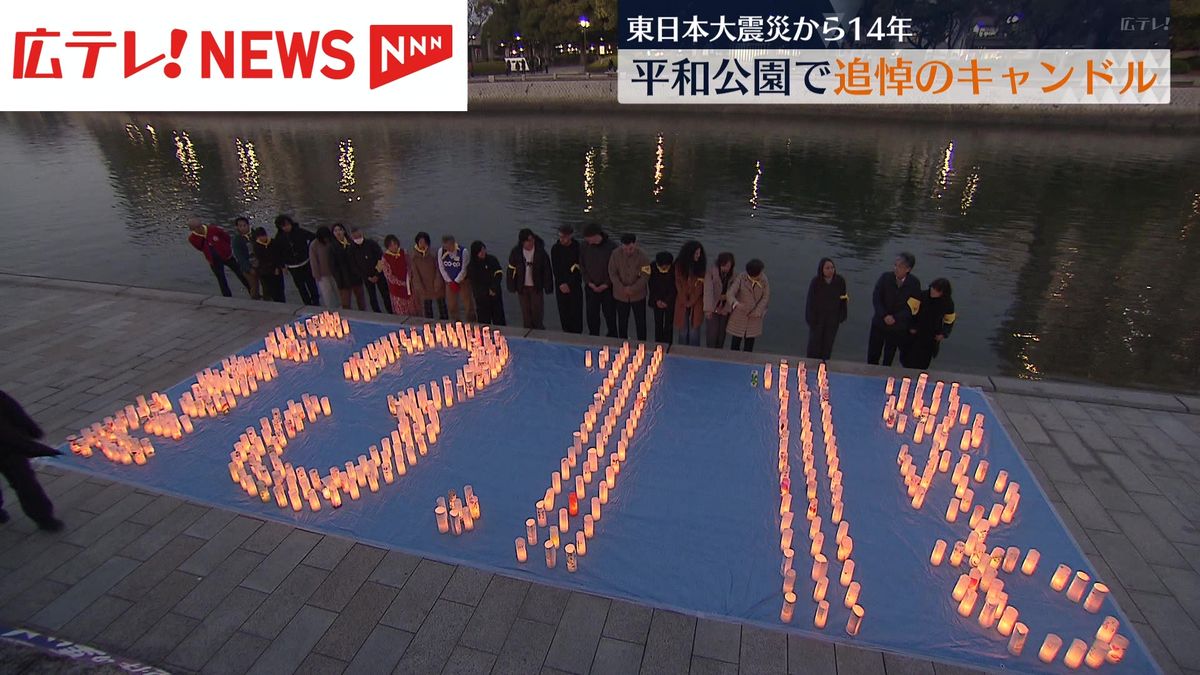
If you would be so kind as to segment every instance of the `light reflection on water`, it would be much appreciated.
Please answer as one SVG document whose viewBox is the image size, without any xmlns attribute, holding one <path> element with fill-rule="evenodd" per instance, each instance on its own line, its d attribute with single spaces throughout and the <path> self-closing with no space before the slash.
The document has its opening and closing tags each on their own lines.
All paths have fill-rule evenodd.
<svg viewBox="0 0 1200 675">
<path fill-rule="evenodd" d="M 833 123 L 741 117 L 700 118 L 511 116 L 204 116 L 7 114 L 0 124 L 0 269 L 180 289 L 214 290 L 209 271 L 186 242 L 182 222 L 193 213 L 229 224 L 240 213 L 267 227 L 277 212 L 291 212 L 309 228 L 338 221 L 361 225 L 372 235 L 456 232 L 460 240 L 482 239 L 503 255 L 521 227 L 530 227 L 552 242 L 559 223 L 601 222 L 614 236 L 633 230 L 650 256 L 694 238 L 704 242 L 711 260 L 722 250 L 765 260 L 773 292 L 762 350 L 804 351 L 803 298 L 819 257 L 830 254 L 849 283 L 851 313 L 838 338 L 835 358 L 863 358 L 873 282 L 898 250 L 911 250 L 919 258 L 915 273 L 926 282 L 943 275 L 953 280 L 960 321 L 938 362 L 942 368 L 1195 390 L 1200 379 L 1200 292 L 1194 278 L 1200 254 L 1194 232 L 1200 216 L 1200 138 Z"/>
</svg>

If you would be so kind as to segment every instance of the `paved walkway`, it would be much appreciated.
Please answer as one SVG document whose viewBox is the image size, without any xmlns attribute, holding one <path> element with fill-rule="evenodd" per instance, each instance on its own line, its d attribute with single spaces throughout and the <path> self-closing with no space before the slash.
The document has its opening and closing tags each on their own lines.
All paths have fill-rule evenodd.
<svg viewBox="0 0 1200 675">
<path fill-rule="evenodd" d="M 56 468 L 42 468 L 42 478 L 68 527 L 59 535 L 36 532 L 4 485 L 12 521 L 0 529 L 0 623 L 39 629 L 177 672 L 244 673 L 330 672 L 657 673 L 961 673 L 960 668 L 830 644 L 754 627 L 716 622 L 442 563 L 265 521 Z M 992 378 L 963 378 L 986 388 L 1056 507 L 1167 673 L 1200 673 L 1200 425 L 1200 398 Z M 115 286 L 45 281 L 0 274 L 7 315 L 0 329 L 0 385 L 24 402 L 55 442 L 140 393 L 169 386 L 255 339 L 302 308 Z M 842 364 L 834 369 L 862 371 L 867 367 Z"/>
</svg>

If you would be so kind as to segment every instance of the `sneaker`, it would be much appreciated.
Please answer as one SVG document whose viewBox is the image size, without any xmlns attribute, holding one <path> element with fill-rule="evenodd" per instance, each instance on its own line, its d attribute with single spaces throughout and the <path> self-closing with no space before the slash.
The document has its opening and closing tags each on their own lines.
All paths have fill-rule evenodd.
<svg viewBox="0 0 1200 675">
<path fill-rule="evenodd" d="M 4 524 L 9 522 L 10 518 L 8 514 L 4 509 L 0 509 L 0 524 Z"/>
<path fill-rule="evenodd" d="M 38 528 L 48 532 L 58 532 L 64 529 L 65 525 L 62 521 L 55 518 L 50 518 L 50 519 L 38 522 Z"/>
</svg>

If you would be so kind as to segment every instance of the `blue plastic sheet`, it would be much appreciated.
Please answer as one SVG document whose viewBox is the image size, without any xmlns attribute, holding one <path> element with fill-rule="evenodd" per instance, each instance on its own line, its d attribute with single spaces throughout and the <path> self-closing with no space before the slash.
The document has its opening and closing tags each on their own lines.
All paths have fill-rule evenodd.
<svg viewBox="0 0 1200 675">
<path fill-rule="evenodd" d="M 513 548 L 559 465 L 604 374 L 584 367 L 585 348 L 510 338 L 511 361 L 498 379 L 474 398 L 442 411 L 442 433 L 425 458 L 394 483 L 337 508 L 295 513 L 247 496 L 230 478 L 226 463 L 239 433 L 303 393 L 329 397 L 334 415 L 316 421 L 286 447 L 284 460 L 325 472 L 356 458 L 396 427 L 386 407 L 386 396 L 452 373 L 466 361 L 465 353 L 441 350 L 405 357 L 370 383 L 345 381 L 341 366 L 350 354 L 397 327 L 355 321 L 350 338 L 318 341 L 321 356 L 308 364 L 279 363 L 280 375 L 223 418 L 195 420 L 196 431 L 177 442 L 156 439 L 157 454 L 146 466 L 120 466 L 100 457 L 63 456 L 61 464 L 267 519 L 509 575 L 704 616 L 760 625 L 813 637 L 983 668 L 1038 672 L 1068 672 L 1061 659 L 1074 637 L 1090 644 L 1104 616 L 1115 615 L 1131 645 L 1122 663 L 1101 667 L 1111 673 L 1159 672 L 1111 594 L 1097 615 L 1048 588 L 1050 576 L 1060 562 L 1100 580 L 1071 537 L 980 392 L 962 387 L 961 400 L 987 416 L 986 441 L 974 454 L 990 461 L 989 481 L 975 490 L 988 506 L 994 497 L 988 485 L 999 469 L 1021 484 L 1021 502 L 1014 522 L 995 528 L 988 546 L 1035 547 L 1042 553 L 1036 575 L 1004 574 L 1010 599 L 1031 631 L 1022 656 L 1007 653 L 1007 639 L 958 615 L 950 594 L 961 570 L 928 562 L 935 539 L 966 539 L 966 516 L 951 525 L 942 517 L 953 491 L 947 474 L 939 474 L 922 510 L 912 510 L 895 460 L 902 439 L 880 421 L 886 396 L 882 379 L 833 374 L 829 384 L 844 481 L 845 518 L 849 521 L 865 619 L 857 637 L 847 636 L 841 586 L 837 585 L 832 526 L 826 526 L 826 552 L 831 560 L 830 615 L 826 629 L 815 630 L 805 520 L 797 499 L 796 608 L 792 623 L 782 624 L 777 469 L 777 391 L 751 386 L 752 365 L 667 356 L 625 463 L 576 573 L 569 573 L 560 555 L 557 567 L 547 570 L 542 548 L 530 548 L 528 563 L 518 564 Z M 480 499 L 482 515 L 474 531 L 458 536 L 438 534 L 433 511 L 437 497 L 470 484 Z M 1036 654 L 1047 631 L 1065 639 L 1056 663 L 1042 664 Z M 794 441 L 793 478 L 802 494 L 801 457 Z M 828 523 L 828 481 L 822 476 L 821 512 Z M 195 380 L 189 380 L 166 392 L 174 402 Z M 797 435 L 799 399 L 793 395 L 791 411 Z M 920 463 L 927 453 L 928 441 L 911 452 Z M 819 408 L 812 409 L 820 453 Z M 263 347 L 260 341 L 239 353 L 252 354 Z"/>
</svg>

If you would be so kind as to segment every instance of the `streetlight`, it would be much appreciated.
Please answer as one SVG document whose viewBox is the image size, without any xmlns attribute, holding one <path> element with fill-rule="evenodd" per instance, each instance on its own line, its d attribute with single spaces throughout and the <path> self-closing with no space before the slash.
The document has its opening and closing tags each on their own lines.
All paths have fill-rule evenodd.
<svg viewBox="0 0 1200 675">
<path fill-rule="evenodd" d="M 579 16 L 579 25 L 582 31 L 581 54 L 581 63 L 586 73 L 587 59 L 587 30 L 590 26 L 590 21 L 587 16 Z"/>
</svg>

